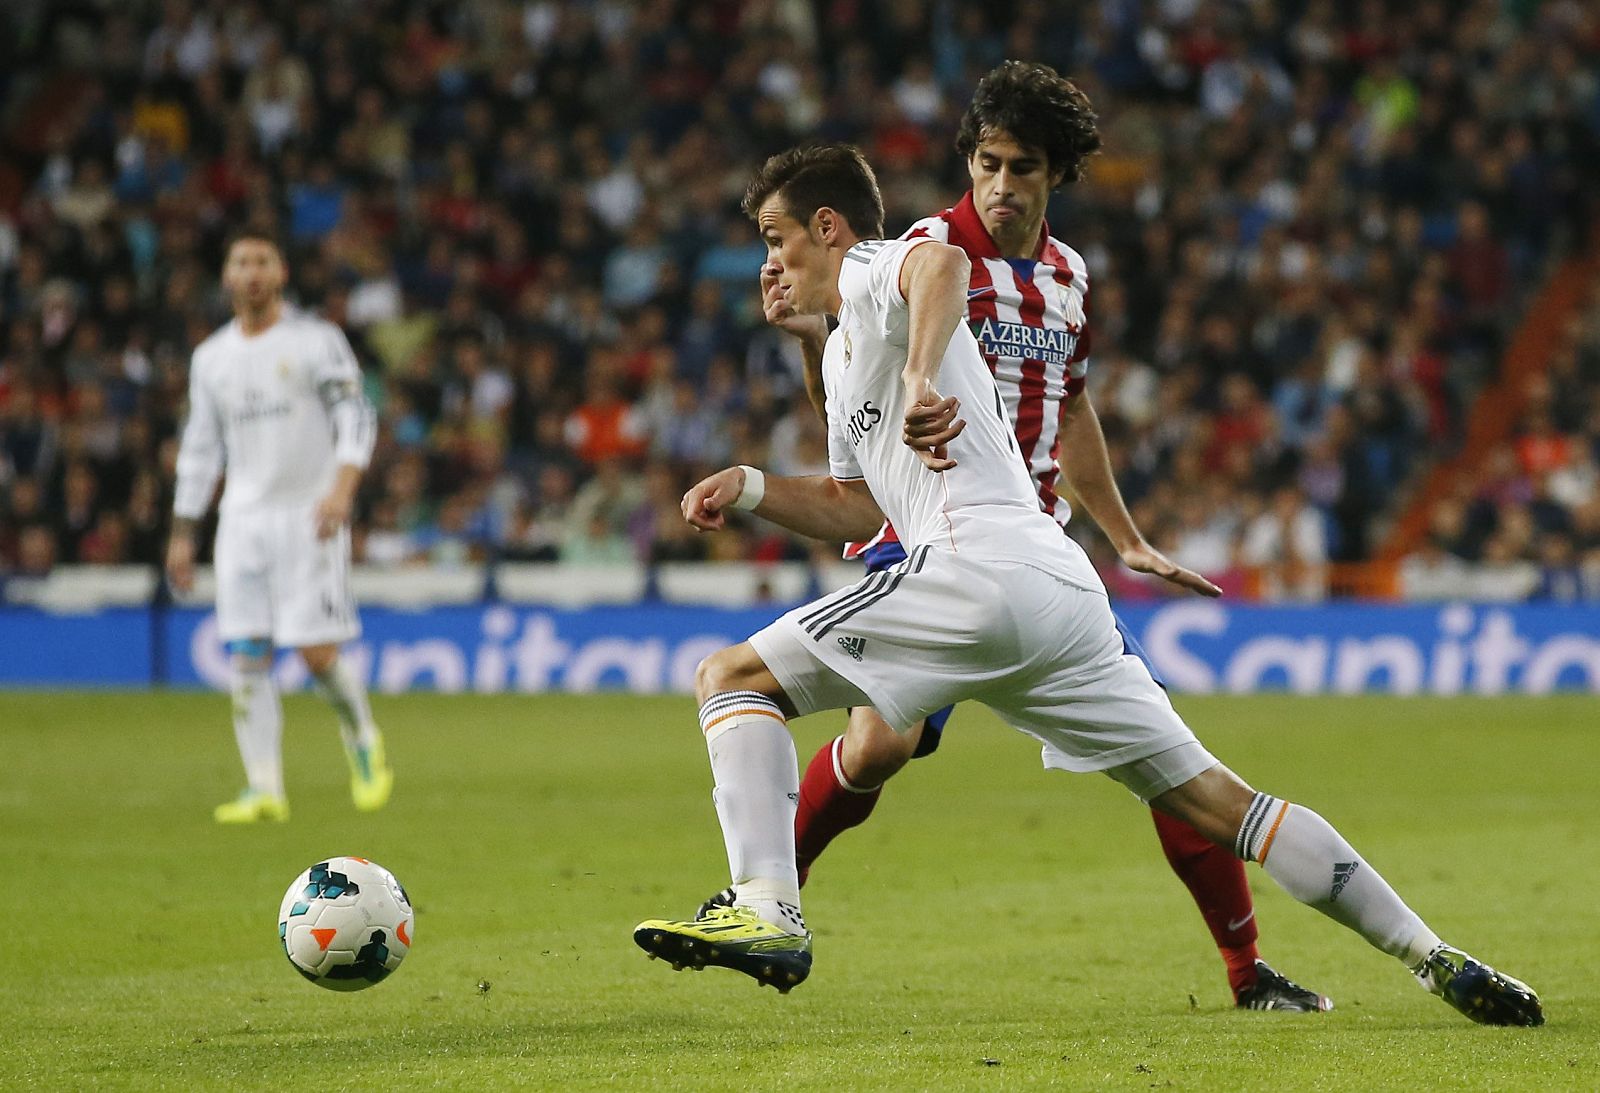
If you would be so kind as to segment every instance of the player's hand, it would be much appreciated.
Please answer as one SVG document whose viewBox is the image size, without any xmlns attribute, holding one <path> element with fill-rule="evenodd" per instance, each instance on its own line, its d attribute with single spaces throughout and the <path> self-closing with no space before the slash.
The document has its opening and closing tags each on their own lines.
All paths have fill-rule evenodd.
<svg viewBox="0 0 1600 1093">
<path fill-rule="evenodd" d="M 726 526 L 725 512 L 743 492 L 745 473 L 739 466 L 723 470 L 699 482 L 682 497 L 681 508 L 686 522 L 699 531 L 718 531 Z"/>
<path fill-rule="evenodd" d="M 968 423 L 957 416 L 960 406 L 959 400 L 951 396 L 930 403 L 914 403 L 908 408 L 903 425 L 903 441 L 912 448 L 931 452 L 942 448 L 962 433 Z"/>
<path fill-rule="evenodd" d="M 322 541 L 331 538 L 350 521 L 352 505 L 351 499 L 340 492 L 336 491 L 319 500 L 315 508 L 314 515 L 317 537 Z"/>
<path fill-rule="evenodd" d="M 1159 551 L 1144 542 L 1120 552 L 1121 559 L 1128 568 L 1137 572 L 1149 573 L 1204 596 L 1213 598 L 1222 596 L 1222 589 L 1201 575 L 1177 565 Z"/>
<path fill-rule="evenodd" d="M 185 534 L 174 534 L 169 542 L 166 558 L 166 570 L 168 579 L 173 589 L 182 594 L 190 593 L 194 585 L 194 574 L 195 544 L 192 536 Z"/>
<path fill-rule="evenodd" d="M 914 450 L 924 465 L 939 474 L 956 466 L 956 460 L 949 458 L 947 444 L 964 430 L 967 422 L 956 417 L 960 402 L 953 397 L 940 399 L 930 380 L 922 380 L 919 387 L 907 386 L 907 408 L 903 424 L 903 442 Z"/>
<path fill-rule="evenodd" d="M 762 267 L 760 278 L 765 319 L 768 323 L 781 329 L 802 341 L 813 343 L 819 354 L 829 335 L 825 317 L 821 315 L 804 315 L 795 311 L 789 303 L 787 291 L 778 284 L 779 267 L 769 263 Z"/>
</svg>

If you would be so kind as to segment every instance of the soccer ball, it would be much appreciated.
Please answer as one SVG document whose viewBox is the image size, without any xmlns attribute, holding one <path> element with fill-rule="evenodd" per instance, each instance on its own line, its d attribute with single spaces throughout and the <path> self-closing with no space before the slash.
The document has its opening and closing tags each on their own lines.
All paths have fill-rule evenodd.
<svg viewBox="0 0 1600 1093">
<path fill-rule="evenodd" d="M 405 890 L 389 870 L 360 857 L 335 857 L 317 863 L 297 877 L 286 892 L 279 911 L 279 934 L 287 959 L 302 976 L 319 986 L 338 991 L 359 991 L 382 981 L 398 967 L 410 949 L 415 915 Z"/>
</svg>

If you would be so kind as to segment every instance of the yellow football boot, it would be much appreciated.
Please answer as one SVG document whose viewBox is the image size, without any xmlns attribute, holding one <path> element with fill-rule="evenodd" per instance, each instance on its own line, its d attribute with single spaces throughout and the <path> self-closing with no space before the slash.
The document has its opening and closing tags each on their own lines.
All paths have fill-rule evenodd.
<svg viewBox="0 0 1600 1093">
<path fill-rule="evenodd" d="M 346 752 L 351 771 L 351 792 L 353 801 L 358 811 L 369 812 L 381 809 L 387 802 L 391 794 L 394 780 L 393 773 L 386 761 L 382 736 L 375 731 L 373 743 L 368 747 L 357 747 Z"/>
<path fill-rule="evenodd" d="M 688 967 L 698 971 L 707 966 L 727 967 L 750 976 L 762 985 L 771 984 L 784 994 L 807 978 L 812 966 L 812 934 L 793 934 L 765 920 L 749 908 L 717 906 L 693 921 L 645 920 L 634 929 L 633 940 L 653 958 L 668 960 L 676 971 Z"/>
<path fill-rule="evenodd" d="M 285 797 L 262 793 L 247 789 L 236 799 L 218 806 L 214 811 L 214 821 L 223 824 L 245 824 L 263 821 L 286 822 L 289 818 L 289 807 Z"/>
</svg>

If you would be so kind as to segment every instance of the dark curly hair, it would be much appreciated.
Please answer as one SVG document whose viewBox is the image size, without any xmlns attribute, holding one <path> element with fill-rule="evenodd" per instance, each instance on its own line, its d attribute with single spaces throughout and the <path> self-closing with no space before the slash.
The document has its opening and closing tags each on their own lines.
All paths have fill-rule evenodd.
<svg viewBox="0 0 1600 1093">
<path fill-rule="evenodd" d="M 955 148 L 968 160 L 986 136 L 1003 131 L 1019 142 L 1045 151 L 1051 173 L 1060 172 L 1066 183 L 1082 179 L 1087 159 L 1100 150 L 1101 142 L 1096 126 L 1097 116 L 1083 91 L 1048 65 L 1008 59 L 982 77 L 971 102 L 960 123 Z"/>
<path fill-rule="evenodd" d="M 763 204 L 774 194 L 780 194 L 786 212 L 804 226 L 820 207 L 830 207 L 841 214 L 860 238 L 883 238 L 884 209 L 875 174 L 857 147 L 845 143 L 807 144 L 772 156 L 765 161 L 748 186 L 741 208 L 753 220 Z"/>
</svg>

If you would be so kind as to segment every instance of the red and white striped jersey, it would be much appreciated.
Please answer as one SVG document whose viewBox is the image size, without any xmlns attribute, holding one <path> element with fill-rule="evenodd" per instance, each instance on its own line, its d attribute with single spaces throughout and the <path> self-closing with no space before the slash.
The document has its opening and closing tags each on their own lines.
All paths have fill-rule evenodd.
<svg viewBox="0 0 1600 1093">
<path fill-rule="evenodd" d="M 1043 225 L 1033 259 L 1003 258 L 976 210 L 970 190 L 954 207 L 915 223 L 901 238 L 928 237 L 960 247 L 971 260 L 967 319 L 993 374 L 1043 509 L 1064 527 L 1071 515 L 1070 506 L 1058 497 L 1060 422 L 1065 401 L 1079 393 L 1084 386 L 1090 342 L 1088 327 L 1088 274 L 1081 255 L 1050 235 L 1048 224 Z M 887 524 L 871 542 L 848 545 L 844 556 L 855 557 L 870 547 L 895 539 L 894 529 Z"/>
</svg>

